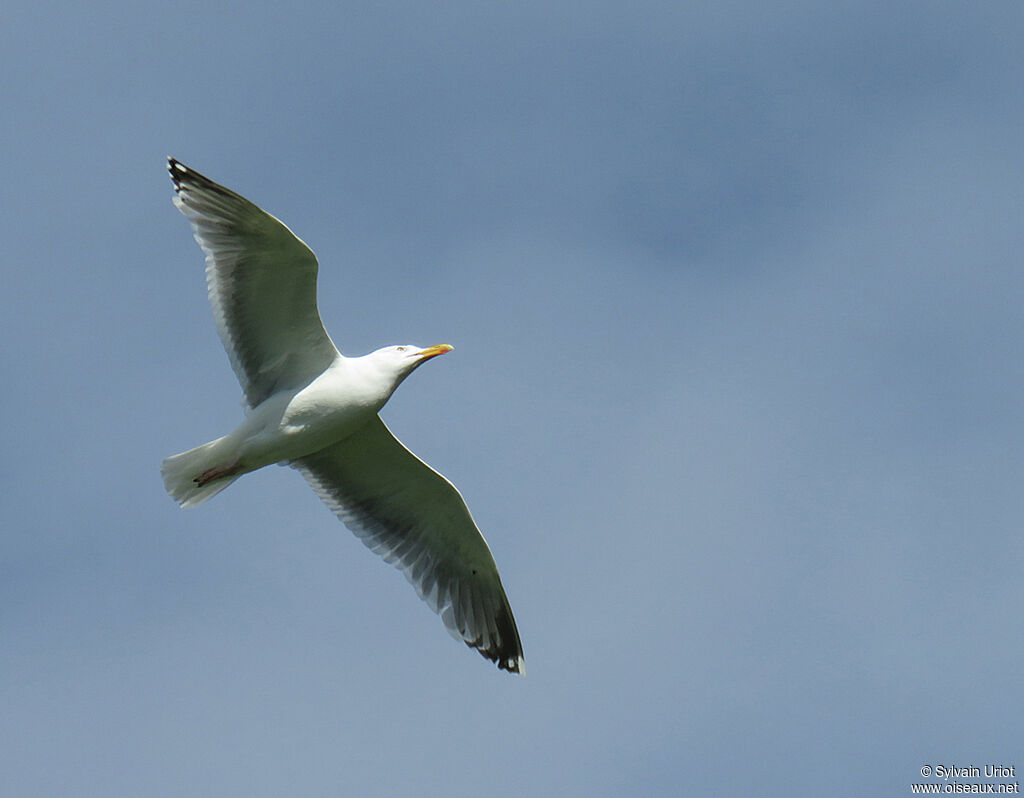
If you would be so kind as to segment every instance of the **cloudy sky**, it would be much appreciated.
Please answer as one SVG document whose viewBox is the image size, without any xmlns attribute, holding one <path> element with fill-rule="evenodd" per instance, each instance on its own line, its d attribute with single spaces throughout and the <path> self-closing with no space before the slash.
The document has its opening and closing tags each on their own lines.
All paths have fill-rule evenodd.
<svg viewBox="0 0 1024 798">
<path fill-rule="evenodd" d="M 0 24 L 3 280 L 0 296 L 2 449 L 0 464 L 0 770 L 12 796 L 417 796 L 904 795 L 929 764 L 1022 766 L 1024 375 L 1021 353 L 1024 86 L 1020 55 L 1024 19 L 1019 2 L 545 3 L 523 2 L 81 3 L 13 1 Z M 206 306 L 202 256 L 171 200 L 167 154 L 237 190 L 287 222 L 321 257 L 321 314 L 342 351 L 356 355 L 389 343 L 456 345 L 404 384 L 383 413 L 396 435 L 460 487 L 493 549 L 520 627 L 530 675 L 512 678 L 453 640 L 399 574 L 375 559 L 291 470 L 272 467 L 241 480 L 206 506 L 183 512 L 162 491 L 160 459 L 224 433 L 240 420 L 239 392 Z"/>
</svg>

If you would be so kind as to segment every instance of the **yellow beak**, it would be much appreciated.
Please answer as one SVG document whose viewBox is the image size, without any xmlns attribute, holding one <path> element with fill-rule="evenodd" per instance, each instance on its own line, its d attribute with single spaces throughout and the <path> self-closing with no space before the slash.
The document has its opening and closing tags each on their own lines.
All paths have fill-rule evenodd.
<svg viewBox="0 0 1024 798">
<path fill-rule="evenodd" d="M 451 351 L 454 347 L 449 344 L 439 344 L 423 349 L 420 355 L 421 360 L 425 360 L 445 353 Z"/>
</svg>

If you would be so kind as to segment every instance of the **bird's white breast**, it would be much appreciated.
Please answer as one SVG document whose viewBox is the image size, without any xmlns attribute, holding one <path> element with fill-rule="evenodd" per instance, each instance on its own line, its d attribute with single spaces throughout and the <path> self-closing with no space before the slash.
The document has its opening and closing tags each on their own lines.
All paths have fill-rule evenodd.
<svg viewBox="0 0 1024 798">
<path fill-rule="evenodd" d="M 257 467 L 276 462 L 297 459 L 322 449 L 346 437 L 375 416 L 387 399 L 388 393 L 371 375 L 352 368 L 347 363 L 338 362 L 299 391 L 285 391 L 275 394 L 252 410 L 238 431 L 243 439 L 241 454 L 246 466 Z"/>
</svg>

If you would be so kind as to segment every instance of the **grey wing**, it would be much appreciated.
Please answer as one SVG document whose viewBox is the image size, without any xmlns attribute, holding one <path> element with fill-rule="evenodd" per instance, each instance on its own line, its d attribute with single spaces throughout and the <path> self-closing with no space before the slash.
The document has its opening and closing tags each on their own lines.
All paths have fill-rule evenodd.
<svg viewBox="0 0 1024 798">
<path fill-rule="evenodd" d="M 250 407 L 254 407 L 272 394 L 284 388 L 301 387 L 326 369 L 338 354 L 321 321 L 317 307 L 316 286 L 318 264 L 314 253 L 282 223 L 249 201 L 171 158 L 167 163 L 175 188 L 174 203 L 190 221 L 196 240 L 206 255 L 208 292 L 220 336 Z"/>
<path fill-rule="evenodd" d="M 290 463 L 302 473 L 319 496 L 369 548 L 402 571 L 422 599 L 440 615 L 449 632 L 507 671 L 525 673 L 523 652 L 517 628 L 491 552 L 454 485 L 417 458 L 396 439 L 378 417 L 350 437 L 319 452 Z"/>
</svg>

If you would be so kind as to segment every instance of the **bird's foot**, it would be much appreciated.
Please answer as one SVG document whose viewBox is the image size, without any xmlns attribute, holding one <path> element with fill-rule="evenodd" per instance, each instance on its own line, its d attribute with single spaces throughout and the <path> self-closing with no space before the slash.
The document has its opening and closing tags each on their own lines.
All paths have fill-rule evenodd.
<svg viewBox="0 0 1024 798">
<path fill-rule="evenodd" d="M 202 487 L 216 480 L 234 475 L 238 473 L 240 469 L 237 460 L 227 465 L 209 468 L 200 475 L 194 478 L 193 481 L 198 487 Z"/>
</svg>

